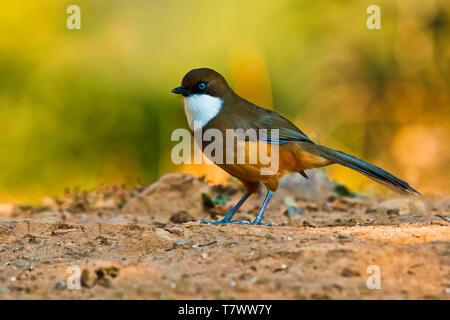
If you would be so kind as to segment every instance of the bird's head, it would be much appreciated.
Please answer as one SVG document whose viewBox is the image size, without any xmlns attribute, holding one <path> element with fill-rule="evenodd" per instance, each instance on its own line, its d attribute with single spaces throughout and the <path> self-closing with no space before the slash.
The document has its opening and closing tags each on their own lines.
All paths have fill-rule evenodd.
<svg viewBox="0 0 450 320">
<path fill-rule="evenodd" d="M 193 69 L 186 74 L 182 80 L 181 86 L 173 89 L 172 92 L 176 94 L 180 94 L 186 97 L 193 95 L 209 95 L 209 96 L 222 98 L 226 95 L 232 92 L 226 81 L 222 75 L 215 71 L 211 69 L 207 68 L 201 68 L 197 69 Z"/>
</svg>

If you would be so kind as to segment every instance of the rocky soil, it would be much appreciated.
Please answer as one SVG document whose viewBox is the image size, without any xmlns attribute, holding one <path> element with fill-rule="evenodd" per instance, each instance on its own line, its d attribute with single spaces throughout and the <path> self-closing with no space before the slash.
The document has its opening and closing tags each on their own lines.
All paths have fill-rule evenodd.
<svg viewBox="0 0 450 320">
<path fill-rule="evenodd" d="M 280 189 L 270 202 L 264 221 L 274 221 L 278 226 L 223 225 L 219 226 L 196 223 L 198 219 L 216 220 L 222 217 L 243 194 L 237 181 L 231 181 L 226 185 L 210 185 L 190 175 L 176 173 L 164 176 L 153 185 L 134 188 L 116 187 L 101 187 L 92 191 L 69 190 L 61 197 L 44 199 L 41 206 L 22 206 L 0 205 L 0 299 L 304 299 L 450 299 L 450 198 L 414 197 L 406 198 L 395 196 L 364 197 L 350 192 L 343 186 L 329 182 L 321 171 L 315 171 L 307 181 L 299 175 L 289 175 L 283 178 Z M 264 198 L 264 189 L 244 203 L 234 220 L 253 220 Z"/>
</svg>

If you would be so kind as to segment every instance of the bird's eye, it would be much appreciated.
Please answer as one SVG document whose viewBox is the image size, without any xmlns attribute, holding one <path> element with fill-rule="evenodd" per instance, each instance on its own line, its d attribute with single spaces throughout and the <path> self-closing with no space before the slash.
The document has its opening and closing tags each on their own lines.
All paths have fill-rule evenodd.
<svg viewBox="0 0 450 320">
<path fill-rule="evenodd" d="M 206 83 L 204 82 L 202 82 L 198 84 L 198 89 L 201 90 L 205 90 L 206 88 Z"/>
</svg>

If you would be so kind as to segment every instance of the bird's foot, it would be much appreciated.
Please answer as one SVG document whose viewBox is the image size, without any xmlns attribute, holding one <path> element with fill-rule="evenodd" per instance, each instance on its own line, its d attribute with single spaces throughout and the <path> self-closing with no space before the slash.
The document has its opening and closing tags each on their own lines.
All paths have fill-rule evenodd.
<svg viewBox="0 0 450 320">
<path fill-rule="evenodd" d="M 210 221 L 203 219 L 197 221 L 200 223 L 203 223 L 215 225 L 226 224 L 252 224 L 248 221 L 231 221 L 227 219 L 223 219 L 216 221 Z"/>
<path fill-rule="evenodd" d="M 256 221 L 252 222 L 244 220 L 238 221 L 231 221 L 227 219 L 223 219 L 218 221 L 209 221 L 202 219 L 197 221 L 200 223 L 203 223 L 215 225 L 226 224 L 234 224 L 251 225 L 255 225 L 274 226 L 278 226 L 278 224 L 271 222 L 258 222 Z"/>
</svg>

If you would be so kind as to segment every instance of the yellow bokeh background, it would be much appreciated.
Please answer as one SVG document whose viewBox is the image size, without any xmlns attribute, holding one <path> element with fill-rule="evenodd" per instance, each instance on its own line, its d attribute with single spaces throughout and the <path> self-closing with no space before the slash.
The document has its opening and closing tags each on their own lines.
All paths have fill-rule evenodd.
<svg viewBox="0 0 450 320">
<path fill-rule="evenodd" d="M 93 188 L 101 184 L 152 182 L 165 173 L 173 171 L 193 172 L 214 181 L 222 181 L 228 177 L 213 166 L 175 166 L 170 160 L 170 151 L 176 142 L 170 141 L 171 131 L 187 126 L 181 101 L 169 91 L 179 84 L 183 75 L 194 67 L 211 67 L 224 74 L 236 92 L 252 102 L 277 111 L 293 121 L 316 142 L 350 153 L 380 166 L 407 181 L 424 194 L 449 194 L 450 82 L 450 2 L 445 0 L 393 1 L 299 1 L 289 0 L 267 1 L 126 1 L 86 0 L 68 1 L 23 0 L 0 2 L 0 202 L 38 202 L 43 196 L 61 194 L 65 187 Z M 386 191 L 363 176 L 339 166 L 327 168 L 331 178 L 346 184 L 354 190 L 369 193 Z M 66 26 L 67 6 L 75 4 L 81 7 L 81 30 L 69 30 Z M 370 30 L 366 27 L 367 7 L 374 4 L 381 8 L 381 30 Z"/>
</svg>

